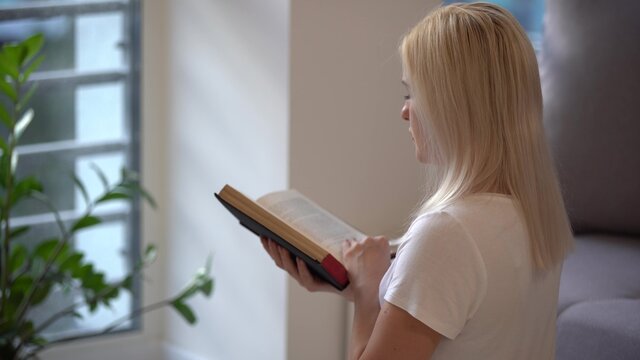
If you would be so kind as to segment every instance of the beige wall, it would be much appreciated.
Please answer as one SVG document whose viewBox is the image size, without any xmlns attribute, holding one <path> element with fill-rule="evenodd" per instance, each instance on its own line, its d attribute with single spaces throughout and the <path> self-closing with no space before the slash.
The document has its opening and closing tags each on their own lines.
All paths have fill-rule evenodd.
<svg viewBox="0 0 640 360">
<path fill-rule="evenodd" d="M 405 93 L 401 83 L 401 68 L 397 48 L 400 37 L 434 5 L 436 1 L 294 0 L 291 5 L 290 158 L 290 184 L 364 232 L 371 235 L 383 234 L 392 237 L 400 235 L 407 218 L 420 196 L 422 169 L 417 165 L 407 123 L 400 119 L 400 110 Z M 288 359 L 338 359 L 344 355 L 349 324 L 346 304 L 335 296 L 309 294 L 290 280 L 289 293 L 287 351 Z"/>
</svg>

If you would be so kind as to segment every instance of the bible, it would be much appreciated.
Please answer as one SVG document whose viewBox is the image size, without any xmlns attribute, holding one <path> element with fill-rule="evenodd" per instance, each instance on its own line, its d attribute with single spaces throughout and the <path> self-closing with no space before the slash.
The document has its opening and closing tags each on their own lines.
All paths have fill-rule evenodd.
<svg viewBox="0 0 640 360">
<path fill-rule="evenodd" d="M 264 236 L 274 241 L 286 249 L 294 256 L 303 260 L 311 271 L 318 277 L 329 283 L 339 290 L 346 288 L 349 283 L 347 272 L 342 262 L 342 242 L 346 239 L 362 240 L 367 236 L 344 222 L 298 192 L 294 190 L 280 191 L 267 194 L 254 201 L 229 185 L 226 185 L 214 196 L 239 220 L 240 224 L 259 236 Z"/>
</svg>

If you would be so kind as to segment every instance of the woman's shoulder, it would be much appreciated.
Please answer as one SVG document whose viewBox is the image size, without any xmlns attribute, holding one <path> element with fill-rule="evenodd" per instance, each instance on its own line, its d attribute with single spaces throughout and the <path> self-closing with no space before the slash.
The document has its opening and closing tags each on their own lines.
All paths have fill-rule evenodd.
<svg viewBox="0 0 640 360">
<path fill-rule="evenodd" d="M 415 248 L 430 248 L 443 246 L 444 242 L 449 243 L 447 246 L 454 242 L 460 242 L 464 243 L 468 242 L 469 235 L 461 222 L 448 209 L 444 209 L 436 210 L 421 214 L 414 219 L 406 232 L 400 245 L 399 252 L 405 247 Z"/>
<path fill-rule="evenodd" d="M 456 200 L 445 206 L 419 215 L 413 220 L 406 233 L 403 243 L 408 240 L 415 242 L 432 242 L 449 241 L 454 238 L 458 238 L 460 243 L 477 243 L 480 237 L 489 237 L 510 228 L 522 228 L 523 224 L 517 210 L 515 201 L 509 196 L 500 194 L 479 193 L 469 195 Z"/>
<path fill-rule="evenodd" d="M 516 201 L 513 197 L 505 194 L 489 193 L 473 193 L 455 200 L 443 206 L 416 216 L 409 229 L 426 226 L 433 227 L 433 226 L 446 227 L 464 226 L 464 224 L 470 218 L 480 218 L 484 220 L 503 220 L 511 215 L 517 215 Z"/>
<path fill-rule="evenodd" d="M 475 223 L 479 222 L 488 225 L 498 225 L 505 222 L 510 223 L 517 222 L 519 218 L 517 205 L 518 206 L 517 200 L 513 197 L 505 194 L 489 193 L 473 193 L 465 196 L 452 202 L 440 210 L 452 217 L 464 226 L 471 223 Z"/>
</svg>

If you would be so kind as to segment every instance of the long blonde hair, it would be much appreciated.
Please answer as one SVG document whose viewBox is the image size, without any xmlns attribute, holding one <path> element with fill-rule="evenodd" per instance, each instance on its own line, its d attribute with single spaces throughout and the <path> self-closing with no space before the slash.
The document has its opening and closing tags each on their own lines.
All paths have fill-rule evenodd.
<svg viewBox="0 0 640 360">
<path fill-rule="evenodd" d="M 532 262 L 536 268 L 546 270 L 560 264 L 572 247 L 573 238 L 557 178 L 546 140 L 542 122 L 542 96 L 536 56 L 531 44 L 517 20 L 506 10 L 496 5 L 487 3 L 445 5 L 433 11 L 404 36 L 400 48 L 404 70 L 411 84 L 412 106 L 422 125 L 429 162 L 435 165 L 435 182 L 418 213 L 423 213 L 440 208 L 468 194 L 482 192 L 498 192 L 510 194 L 518 204 L 529 234 Z"/>
</svg>

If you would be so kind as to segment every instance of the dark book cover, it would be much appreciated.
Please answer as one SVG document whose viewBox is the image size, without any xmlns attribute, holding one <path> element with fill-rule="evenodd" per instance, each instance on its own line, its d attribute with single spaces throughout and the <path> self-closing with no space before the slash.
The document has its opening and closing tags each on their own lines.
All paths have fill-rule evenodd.
<svg viewBox="0 0 640 360">
<path fill-rule="evenodd" d="M 319 278 L 329 283 L 337 289 L 342 290 L 347 287 L 349 283 L 346 271 L 343 265 L 330 254 L 320 261 L 316 261 L 285 240 L 226 201 L 216 193 L 215 196 L 229 212 L 230 212 L 239 220 L 240 224 L 258 236 L 264 236 L 274 241 L 284 248 L 288 250 L 294 260 L 296 257 L 302 259 L 306 264 L 312 273 Z"/>
</svg>

